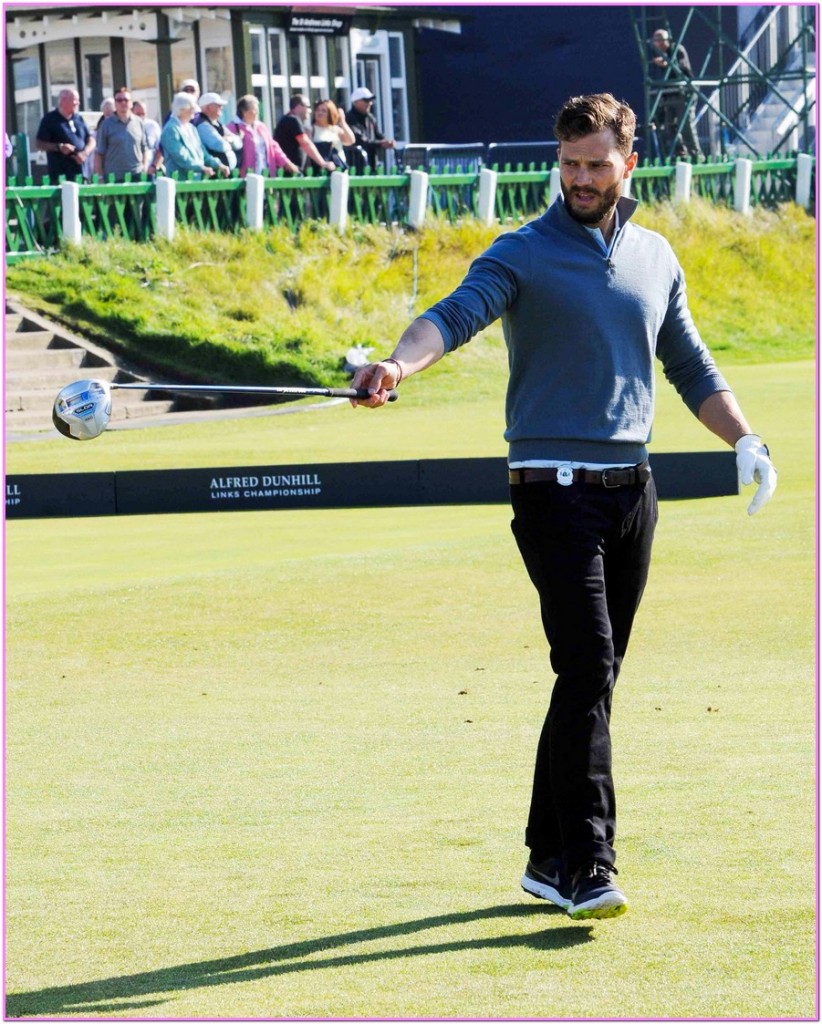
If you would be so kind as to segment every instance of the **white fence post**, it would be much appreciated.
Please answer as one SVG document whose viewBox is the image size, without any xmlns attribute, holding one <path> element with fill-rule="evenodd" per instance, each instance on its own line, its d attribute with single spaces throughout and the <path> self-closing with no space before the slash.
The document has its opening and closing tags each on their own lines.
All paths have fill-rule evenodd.
<svg viewBox="0 0 822 1024">
<path fill-rule="evenodd" d="M 265 182 L 261 175 L 254 173 L 248 173 L 245 180 L 246 202 L 246 226 L 251 229 L 260 230 L 263 226 L 264 194 Z"/>
<path fill-rule="evenodd" d="M 551 169 L 549 183 L 549 205 L 553 203 L 561 192 L 560 179 L 560 173 L 559 168 L 555 167 Z"/>
<path fill-rule="evenodd" d="M 62 236 L 67 243 L 76 245 L 81 242 L 82 232 L 79 205 L 79 185 L 73 181 L 64 181 L 61 185 L 62 225 Z"/>
<path fill-rule="evenodd" d="M 409 226 L 414 229 L 421 229 L 424 225 L 427 205 L 429 176 L 426 171 L 412 170 L 409 175 L 410 181 L 408 219 Z"/>
<path fill-rule="evenodd" d="M 745 158 L 738 158 L 735 163 L 735 184 L 734 207 L 737 212 L 749 214 L 751 206 L 752 161 Z"/>
<path fill-rule="evenodd" d="M 497 183 L 497 172 L 487 168 L 482 168 L 479 173 L 478 208 L 478 218 L 485 226 L 490 226 L 495 221 L 495 207 Z"/>
<path fill-rule="evenodd" d="M 341 233 L 345 231 L 347 222 L 350 179 L 347 173 L 337 170 L 330 175 L 330 201 L 329 224 L 337 229 Z"/>
<path fill-rule="evenodd" d="M 163 238 L 169 241 L 173 240 L 175 231 L 175 216 L 176 184 L 175 180 L 167 177 L 161 176 L 156 179 L 156 233 L 158 237 Z"/>
<path fill-rule="evenodd" d="M 691 164 L 686 162 L 677 162 L 675 169 L 675 202 L 684 204 L 690 202 L 693 173 L 693 169 Z"/>
<path fill-rule="evenodd" d="M 807 154 L 798 154 L 797 162 L 796 203 L 806 209 L 810 204 L 813 162 L 813 158 Z"/>
</svg>

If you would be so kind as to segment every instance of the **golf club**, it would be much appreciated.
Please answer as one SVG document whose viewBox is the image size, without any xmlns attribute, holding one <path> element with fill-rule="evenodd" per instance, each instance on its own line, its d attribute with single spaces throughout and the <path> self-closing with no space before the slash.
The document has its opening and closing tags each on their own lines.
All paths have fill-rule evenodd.
<svg viewBox="0 0 822 1024">
<path fill-rule="evenodd" d="M 61 389 L 54 402 L 52 418 L 56 429 L 63 435 L 72 439 L 83 440 L 96 438 L 106 429 L 111 417 L 111 390 L 155 390 L 175 392 L 206 392 L 210 393 L 260 395 L 298 398 L 315 396 L 349 398 L 369 398 L 369 392 L 365 389 L 313 387 L 291 387 L 224 385 L 168 384 L 147 382 L 133 383 L 110 383 L 99 380 L 90 379 L 74 382 Z M 389 393 L 388 401 L 395 401 L 399 395 L 395 389 Z"/>
</svg>

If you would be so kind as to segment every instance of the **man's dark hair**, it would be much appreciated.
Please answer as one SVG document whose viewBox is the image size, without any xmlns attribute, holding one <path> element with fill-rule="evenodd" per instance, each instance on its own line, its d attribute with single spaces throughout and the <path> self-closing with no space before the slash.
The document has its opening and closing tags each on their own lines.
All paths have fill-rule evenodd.
<svg viewBox="0 0 822 1024">
<path fill-rule="evenodd" d="M 618 151 L 626 157 L 632 152 L 636 125 L 636 115 L 626 103 L 617 101 L 611 93 L 599 93 L 570 98 L 563 106 L 554 121 L 554 135 L 560 141 L 575 141 L 585 136 L 609 129 L 613 130 Z"/>
<path fill-rule="evenodd" d="M 303 104 L 310 106 L 309 98 L 304 94 L 294 94 L 289 101 L 289 110 L 293 110 L 299 105 Z"/>
</svg>

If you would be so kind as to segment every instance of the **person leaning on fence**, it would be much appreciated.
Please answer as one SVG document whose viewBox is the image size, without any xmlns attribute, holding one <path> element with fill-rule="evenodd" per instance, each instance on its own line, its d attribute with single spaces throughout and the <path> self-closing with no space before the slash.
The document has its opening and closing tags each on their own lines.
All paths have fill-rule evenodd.
<svg viewBox="0 0 822 1024">
<path fill-rule="evenodd" d="M 115 94 L 116 113 L 104 121 L 97 133 L 95 157 L 95 173 L 106 178 L 113 176 L 116 181 L 123 181 L 126 175 L 138 176 L 146 171 L 149 161 L 149 149 L 142 120 L 133 113 L 131 96 L 128 89 L 121 87 Z"/>
<path fill-rule="evenodd" d="M 357 141 L 346 121 L 344 112 L 330 99 L 323 99 L 318 102 L 314 110 L 312 134 L 313 140 L 322 157 L 333 162 L 338 169 L 347 170 L 348 166 L 345 156 L 345 146 L 351 146 Z"/>
<path fill-rule="evenodd" d="M 395 147 L 394 139 L 386 139 L 379 129 L 372 111 L 373 104 L 376 98 L 367 87 L 359 87 L 351 95 L 351 108 L 347 115 L 347 121 L 355 137 L 355 146 L 348 151 L 349 161 L 358 170 L 364 169 L 365 159 L 373 171 L 377 169 L 378 159 L 385 149 L 391 149 Z"/>
<path fill-rule="evenodd" d="M 200 97 L 200 112 L 193 121 L 205 150 L 222 162 L 232 171 L 238 166 L 238 152 L 242 150 L 242 140 L 227 129 L 220 119 L 224 104 L 224 100 L 217 92 L 207 92 Z"/>
<path fill-rule="evenodd" d="M 659 29 L 652 36 L 653 55 L 650 62 L 652 75 L 659 84 L 659 99 L 657 107 L 658 126 L 663 158 L 668 158 L 673 154 L 678 157 L 690 156 L 696 162 L 702 155 L 698 139 L 694 115 L 693 88 L 690 84 L 693 74 L 687 52 L 681 44 L 673 48 L 670 34 L 664 29 Z"/>
<path fill-rule="evenodd" d="M 216 174 L 224 176 L 229 175 L 229 168 L 215 157 L 204 150 L 199 134 L 191 122 L 197 110 L 196 100 L 189 94 L 181 92 L 174 96 L 170 116 L 163 129 L 160 142 L 165 163 L 165 175 L 170 176 L 176 172 L 183 178 L 190 174 L 197 178 L 211 178 Z"/>
<path fill-rule="evenodd" d="M 79 95 L 74 89 L 63 89 L 59 94 L 56 108 L 45 115 L 38 126 L 35 142 L 35 149 L 46 153 L 48 174 L 55 183 L 60 176 L 72 181 L 82 176 L 86 162 L 95 149 L 96 141 L 78 112 L 80 103 Z"/>
<path fill-rule="evenodd" d="M 295 94 L 289 100 L 289 113 L 283 116 L 277 124 L 274 133 L 274 138 L 290 161 L 299 168 L 303 166 L 306 159 L 310 160 L 321 169 L 332 171 L 336 169 L 334 162 L 322 156 L 312 140 L 306 126 L 305 121 L 311 110 L 310 102 L 304 94 Z"/>
<path fill-rule="evenodd" d="M 237 105 L 235 118 L 228 126 L 230 131 L 238 136 L 241 141 L 241 149 L 238 166 L 243 177 L 249 172 L 260 173 L 266 171 L 273 177 L 281 167 L 293 175 L 300 175 L 300 169 L 287 155 L 272 136 L 267 127 L 259 118 L 259 102 L 254 95 L 249 94 L 240 98 Z"/>
</svg>

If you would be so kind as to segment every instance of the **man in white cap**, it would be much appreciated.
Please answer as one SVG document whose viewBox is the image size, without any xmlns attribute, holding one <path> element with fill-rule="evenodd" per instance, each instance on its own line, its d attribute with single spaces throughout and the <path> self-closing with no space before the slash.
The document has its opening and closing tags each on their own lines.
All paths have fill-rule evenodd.
<svg viewBox="0 0 822 1024">
<path fill-rule="evenodd" d="M 233 171 L 237 165 L 237 151 L 241 150 L 243 144 L 240 136 L 228 131 L 220 119 L 224 103 L 223 99 L 217 92 L 206 92 L 200 98 L 200 112 L 193 121 L 205 150 Z"/>
<path fill-rule="evenodd" d="M 372 170 L 376 170 L 378 154 L 382 150 L 395 148 L 395 140 L 388 139 L 379 131 L 376 120 L 371 111 L 376 97 L 367 87 L 358 87 L 351 95 L 351 102 L 352 106 L 346 116 L 348 123 L 356 138 L 355 148 L 359 147 L 366 155 Z"/>
</svg>

